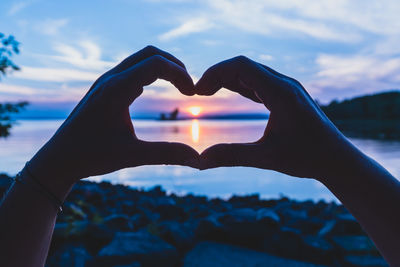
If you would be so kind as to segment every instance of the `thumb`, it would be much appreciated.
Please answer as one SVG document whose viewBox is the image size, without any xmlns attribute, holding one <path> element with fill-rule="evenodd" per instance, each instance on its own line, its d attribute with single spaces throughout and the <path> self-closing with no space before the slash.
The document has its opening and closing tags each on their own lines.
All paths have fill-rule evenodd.
<svg viewBox="0 0 400 267">
<path fill-rule="evenodd" d="M 200 158 L 200 168 L 201 170 L 220 167 L 241 166 L 256 167 L 260 167 L 262 158 L 261 151 L 258 143 L 234 143 L 232 144 L 218 144 L 210 147 L 201 153 Z"/>
<path fill-rule="evenodd" d="M 163 142 L 149 142 L 140 140 L 138 145 L 135 149 L 135 154 L 137 155 L 135 160 L 136 166 L 141 165 L 178 165 L 187 166 L 195 168 L 199 168 L 199 156 L 198 152 L 189 146 L 181 143 Z"/>
</svg>

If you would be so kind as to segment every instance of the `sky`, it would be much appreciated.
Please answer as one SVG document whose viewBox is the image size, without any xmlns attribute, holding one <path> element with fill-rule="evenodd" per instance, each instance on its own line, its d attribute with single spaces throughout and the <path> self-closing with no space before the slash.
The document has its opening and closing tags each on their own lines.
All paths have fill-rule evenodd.
<svg viewBox="0 0 400 267">
<path fill-rule="evenodd" d="M 21 44 L 21 53 L 13 58 L 15 63 L 21 67 L 21 71 L 10 73 L 0 81 L 0 102 L 26 100 L 31 102 L 28 112 L 37 116 L 65 116 L 79 101 L 97 77 L 131 54 L 150 44 L 172 53 L 184 63 L 195 82 L 208 67 L 220 61 L 239 55 L 244 55 L 299 80 L 313 97 L 322 103 L 328 103 L 334 99 L 343 99 L 355 96 L 400 88 L 400 0 L 322 0 L 316 1 L 296 0 L 231 0 L 116 0 L 110 1 L 0 0 L 0 32 L 14 35 Z M 186 97 L 166 81 L 159 80 L 145 88 L 142 96 L 133 103 L 133 111 L 136 115 L 155 114 L 178 107 L 184 112 L 192 105 L 203 106 L 203 113 L 224 113 L 263 112 L 265 108 L 224 89 L 212 97 Z"/>
</svg>

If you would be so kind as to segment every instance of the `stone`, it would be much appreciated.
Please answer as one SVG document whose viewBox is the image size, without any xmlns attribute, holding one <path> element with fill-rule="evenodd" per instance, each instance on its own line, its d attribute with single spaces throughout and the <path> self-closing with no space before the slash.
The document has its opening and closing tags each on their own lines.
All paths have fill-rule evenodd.
<svg viewBox="0 0 400 267">
<path fill-rule="evenodd" d="M 92 257 L 88 252 L 83 246 L 75 246 L 69 245 L 63 247 L 57 251 L 54 255 L 50 256 L 46 263 L 46 266 L 51 267 L 85 267 L 87 263 Z"/>
<path fill-rule="evenodd" d="M 280 218 L 272 209 L 266 208 L 262 208 L 258 210 L 257 209 L 256 220 L 268 226 L 275 227 L 279 225 L 280 223 Z"/>
<path fill-rule="evenodd" d="M 378 252 L 375 246 L 371 240 L 366 236 L 336 236 L 332 238 L 332 239 L 335 244 L 336 245 L 343 251 L 348 253 L 352 252 L 360 254 L 378 254 Z"/>
<path fill-rule="evenodd" d="M 143 227 L 144 227 L 151 222 L 150 221 L 148 217 L 145 214 L 139 213 L 136 214 L 131 216 L 130 219 L 130 223 L 132 226 L 134 230 L 138 230 Z"/>
<path fill-rule="evenodd" d="M 175 204 L 161 204 L 157 206 L 156 206 L 154 210 L 154 211 L 160 215 L 160 220 L 177 220 L 181 221 L 185 219 L 186 219 L 186 214 L 183 208 L 180 207 Z"/>
<path fill-rule="evenodd" d="M 347 213 L 343 214 L 341 214 L 337 215 L 337 217 L 324 223 L 324 224 L 318 232 L 318 235 L 323 236 L 327 236 L 327 237 L 335 235 L 344 235 L 348 236 L 353 235 L 365 235 L 365 233 L 358 222 L 357 221 L 351 214 Z"/>
<path fill-rule="evenodd" d="M 143 230 L 144 231 L 132 232 L 117 232 L 113 240 L 108 245 L 101 249 L 94 263 L 94 266 L 101 266 L 124 265 L 134 262 L 138 262 L 143 266 L 166 266 L 164 267 L 175 266 L 179 261 L 177 250 L 175 248 L 159 238 Z"/>
<path fill-rule="evenodd" d="M 303 257 L 302 252 L 302 248 L 304 244 L 304 241 L 300 231 L 292 228 L 282 227 L 279 231 L 274 234 L 272 238 L 264 240 L 264 250 L 275 255 L 298 259 Z"/>
<path fill-rule="evenodd" d="M 226 238 L 224 241 L 228 243 L 240 245 L 252 248 L 258 248 L 262 247 L 263 241 L 265 237 L 270 229 L 257 220 L 257 213 L 255 210 L 248 208 L 240 208 L 242 209 L 237 209 L 224 213 L 220 216 L 218 220 L 222 225 L 223 230 L 226 234 Z"/>
<path fill-rule="evenodd" d="M 184 259 L 183 267 L 219 267 L 223 266 L 236 267 L 256 267 L 267 266 L 272 267 L 276 266 L 295 267 L 312 267 L 323 266 L 298 261 L 281 258 L 264 253 L 240 247 L 212 242 L 201 242 L 195 246 L 192 250 L 187 253 Z"/>
<path fill-rule="evenodd" d="M 344 258 L 344 263 L 346 266 L 355 267 L 384 267 L 389 266 L 383 258 L 378 256 L 366 255 L 349 255 Z"/>
<path fill-rule="evenodd" d="M 334 233 L 334 229 L 336 225 L 336 221 L 334 220 L 329 220 L 331 221 L 327 221 L 321 229 L 319 230 L 318 235 L 322 237 L 329 236 L 327 235 L 332 235 Z"/>
<path fill-rule="evenodd" d="M 127 265 L 123 265 L 113 266 L 116 267 L 142 267 L 142 265 L 138 262 L 133 262 Z"/>
<path fill-rule="evenodd" d="M 67 242 L 74 241 L 80 242 L 87 248 L 90 253 L 95 254 L 102 247 L 111 241 L 114 235 L 114 231 L 111 231 L 106 227 L 104 225 L 94 224 L 87 221 L 77 221 L 79 222 L 67 223 L 57 223 L 55 226 L 53 235 L 52 239 L 55 244 L 62 244 Z"/>
<path fill-rule="evenodd" d="M 181 223 L 174 221 L 166 221 L 168 222 L 163 222 L 159 224 L 158 229 L 160 237 L 167 242 L 171 244 L 180 250 L 185 251 L 189 249 L 194 245 L 195 241 L 195 222 L 191 222 Z"/>
<path fill-rule="evenodd" d="M 226 233 L 224 229 L 222 224 L 218 221 L 220 214 L 216 213 L 213 213 L 206 217 L 200 219 L 195 230 L 195 235 L 198 239 L 203 240 L 211 240 L 222 241 L 226 239 Z"/>
<path fill-rule="evenodd" d="M 346 213 L 344 214 L 339 214 L 336 219 L 336 224 L 332 232 L 332 234 L 339 235 L 365 235 L 365 233 L 356 219 L 350 213 Z"/>
<path fill-rule="evenodd" d="M 111 215 L 105 218 L 104 219 L 103 224 L 108 228 L 113 231 L 131 231 L 133 228 L 132 224 L 129 217 L 125 215 L 119 214 L 115 215 Z"/>
<path fill-rule="evenodd" d="M 314 263 L 329 264 L 335 260 L 338 256 L 332 244 L 320 237 L 316 236 L 307 236 L 303 238 L 303 244 L 301 250 L 302 257 L 301 259 L 309 261 Z"/>
</svg>

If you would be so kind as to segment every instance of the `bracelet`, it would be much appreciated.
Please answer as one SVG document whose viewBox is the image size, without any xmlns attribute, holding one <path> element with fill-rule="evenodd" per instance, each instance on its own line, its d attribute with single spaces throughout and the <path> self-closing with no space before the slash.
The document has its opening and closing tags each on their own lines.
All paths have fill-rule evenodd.
<svg viewBox="0 0 400 267">
<path fill-rule="evenodd" d="M 24 169 L 17 174 L 14 180 L 19 183 L 23 184 L 32 188 L 36 191 L 40 193 L 50 200 L 55 207 L 57 211 L 57 213 L 61 213 L 63 209 L 62 208 L 62 201 L 60 200 L 51 192 L 37 179 L 33 176 L 28 167 L 28 163 L 27 162 L 24 168 Z M 28 179 L 22 179 L 22 173 L 25 172 L 25 175 L 30 178 Z"/>
</svg>

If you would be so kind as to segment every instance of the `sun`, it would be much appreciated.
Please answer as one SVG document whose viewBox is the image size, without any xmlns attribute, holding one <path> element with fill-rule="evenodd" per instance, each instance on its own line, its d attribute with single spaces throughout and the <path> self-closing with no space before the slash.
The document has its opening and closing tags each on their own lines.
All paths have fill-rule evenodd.
<svg viewBox="0 0 400 267">
<path fill-rule="evenodd" d="M 198 117 L 196 116 L 200 115 L 202 109 L 200 108 L 202 107 L 196 106 L 192 106 L 188 108 L 189 111 L 193 116 Z"/>
</svg>

